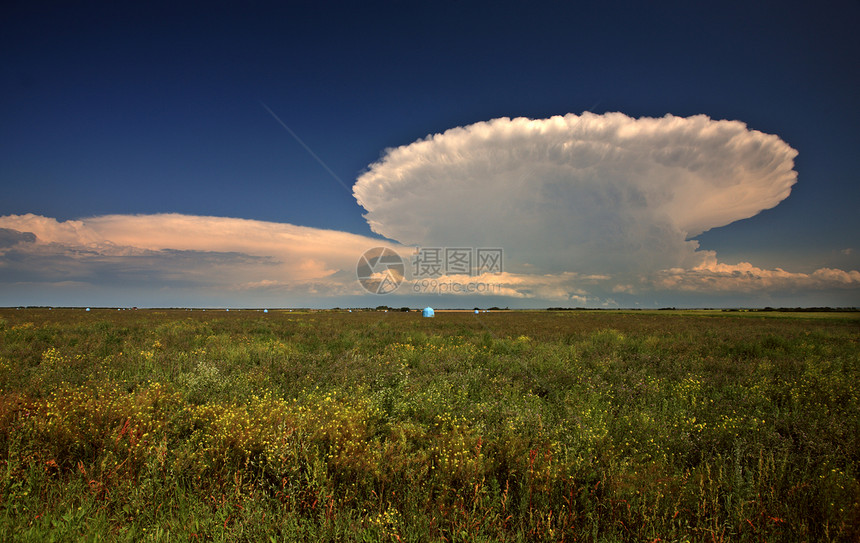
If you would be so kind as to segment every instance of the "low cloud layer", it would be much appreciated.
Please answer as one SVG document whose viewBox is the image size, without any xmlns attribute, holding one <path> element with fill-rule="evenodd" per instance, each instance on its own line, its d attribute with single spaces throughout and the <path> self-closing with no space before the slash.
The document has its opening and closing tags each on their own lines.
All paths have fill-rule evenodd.
<svg viewBox="0 0 860 543">
<path fill-rule="evenodd" d="M 738 121 L 714 121 L 705 116 L 634 119 L 619 113 L 600 115 L 586 113 L 540 120 L 503 118 L 453 129 L 386 152 L 354 185 L 354 195 L 367 212 L 366 217 L 373 231 L 406 244 L 504 247 L 508 261 L 522 272 L 636 273 L 699 265 L 705 256 L 689 238 L 771 208 L 787 197 L 797 177 L 792 164 L 797 152 L 777 137 L 752 130 Z"/>
<path fill-rule="evenodd" d="M 309 304 L 330 305 L 326 300 L 367 295 L 356 278 L 357 258 L 366 250 L 381 244 L 396 249 L 409 271 L 414 249 L 352 234 L 261 221 L 167 214 L 131 216 L 116 215 L 68 221 L 33 215 L 13 215 L 0 218 L 0 305 L 20 303 L 92 303 L 140 305 L 258 305 L 269 306 Z M 400 304 L 401 296 L 432 299 L 469 297 L 478 299 L 509 300 L 512 306 L 538 304 L 605 307 L 629 304 L 643 296 L 678 293 L 711 296 L 744 293 L 767 294 L 850 289 L 855 293 L 860 285 L 860 272 L 824 268 L 808 274 L 763 269 L 744 263 L 732 266 L 718 263 L 711 253 L 706 253 L 703 262 L 692 268 L 672 268 L 634 277 L 622 274 L 586 274 L 570 271 L 539 273 L 530 271 L 416 277 L 411 271 L 394 295 L 370 300 L 369 305 L 384 303 Z"/>
<path fill-rule="evenodd" d="M 105 286 L 112 285 L 145 288 L 186 288 L 207 289 L 211 292 L 267 292 L 275 296 L 274 302 L 289 303 L 289 295 L 315 293 L 322 297 L 362 293 L 355 277 L 355 265 L 359 255 L 369 248 L 379 244 L 379 240 L 347 233 L 270 222 L 218 217 L 207 217 L 172 214 L 146 215 L 114 215 L 67 221 L 29 214 L 0 217 L 0 277 L 5 284 L 62 284 Z"/>
<path fill-rule="evenodd" d="M 788 292 L 802 290 L 847 289 L 860 287 L 860 271 L 846 271 L 829 268 L 820 268 L 811 273 L 791 272 L 779 268 L 772 270 L 763 269 L 746 262 L 733 265 L 718 263 L 715 258 L 708 258 L 706 262 L 692 269 L 674 269 L 664 270 L 655 275 L 653 285 L 661 290 L 709 293 L 729 293 Z"/>
</svg>

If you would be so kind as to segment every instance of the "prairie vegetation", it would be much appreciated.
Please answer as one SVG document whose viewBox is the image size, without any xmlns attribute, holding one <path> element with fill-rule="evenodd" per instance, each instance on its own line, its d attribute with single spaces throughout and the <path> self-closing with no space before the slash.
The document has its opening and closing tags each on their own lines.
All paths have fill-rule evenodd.
<svg viewBox="0 0 860 543">
<path fill-rule="evenodd" d="M 538 312 L 442 313 L 432 320 L 404 312 L 94 311 L 0 310 L 0 539 L 7 541 L 83 540 L 178 541 L 857 541 L 860 537 L 860 321 L 857 314 L 747 314 L 656 312 Z"/>
</svg>

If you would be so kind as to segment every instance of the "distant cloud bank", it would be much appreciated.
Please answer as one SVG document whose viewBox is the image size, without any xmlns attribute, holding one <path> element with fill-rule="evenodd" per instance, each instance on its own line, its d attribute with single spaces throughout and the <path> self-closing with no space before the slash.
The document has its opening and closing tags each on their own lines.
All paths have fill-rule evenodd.
<svg viewBox="0 0 860 543">
<path fill-rule="evenodd" d="M 110 215 L 66 221 L 31 214 L 0 216 L 0 298 L 11 300 L 11 290 L 128 288 L 136 292 L 199 292 L 202 299 L 215 294 L 243 305 L 289 304 L 296 297 L 321 300 L 364 295 L 355 275 L 356 260 L 368 248 L 388 244 L 408 260 L 414 247 L 503 247 L 505 272 L 474 277 L 440 277 L 439 281 L 470 280 L 496 285 L 496 296 L 556 305 L 608 306 L 697 294 L 714 301 L 728 295 L 764 295 L 850 291 L 856 304 L 860 272 L 826 268 L 807 273 L 762 269 L 751 263 L 721 264 L 713 251 L 700 251 L 694 236 L 772 208 L 787 197 L 798 178 L 793 166 L 797 152 L 776 136 L 758 132 L 737 121 L 715 121 L 705 116 L 634 119 L 619 113 L 583 114 L 538 120 L 503 118 L 456 128 L 389 150 L 355 182 L 354 193 L 372 230 L 401 244 L 348 233 L 256 220 L 171 214 L 145 215 Z M 377 297 L 367 304 L 384 303 L 393 298 Z M 397 294 L 409 294 L 408 283 Z"/>
<path fill-rule="evenodd" d="M 146 215 L 110 215 L 67 221 L 29 214 L 0 217 L 0 226 L 6 230 L 1 239 L 18 240 L 0 247 L 0 278 L 3 284 L 36 285 L 57 283 L 98 286 L 123 285 L 131 290 L 188 289 L 201 291 L 201 300 L 214 295 L 222 299 L 226 291 L 239 301 L 244 294 L 266 292 L 274 296 L 271 305 L 288 302 L 295 294 L 305 298 L 308 293 L 323 297 L 361 293 L 361 287 L 356 283 L 354 269 L 358 256 L 368 248 L 379 244 L 379 240 L 347 233 L 278 223 L 231 218 L 168 214 Z"/>
</svg>

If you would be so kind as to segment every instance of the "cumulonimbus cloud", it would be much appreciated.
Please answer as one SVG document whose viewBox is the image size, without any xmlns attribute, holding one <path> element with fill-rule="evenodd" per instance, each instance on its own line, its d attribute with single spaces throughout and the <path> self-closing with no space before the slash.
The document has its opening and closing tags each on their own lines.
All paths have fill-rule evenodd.
<svg viewBox="0 0 860 543">
<path fill-rule="evenodd" d="M 534 272 L 623 273 L 652 272 L 668 268 L 697 266 L 707 256 L 691 238 L 709 229 L 750 217 L 785 200 L 797 178 L 793 162 L 797 152 L 776 136 L 749 129 L 740 121 L 716 121 L 702 115 L 692 117 L 632 118 L 620 113 L 594 114 L 588 113 L 543 119 L 503 118 L 452 129 L 388 151 L 358 179 L 353 191 L 373 231 L 406 244 L 453 246 L 462 245 L 503 247 L 509 264 Z"/>
</svg>

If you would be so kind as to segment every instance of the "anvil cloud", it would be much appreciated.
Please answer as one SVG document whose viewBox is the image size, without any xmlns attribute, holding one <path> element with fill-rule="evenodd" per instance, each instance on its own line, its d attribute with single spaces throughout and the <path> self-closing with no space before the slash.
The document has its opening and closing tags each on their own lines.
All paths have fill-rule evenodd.
<svg viewBox="0 0 860 543">
<path fill-rule="evenodd" d="M 619 273 L 650 272 L 666 268 L 695 266 L 704 260 L 692 238 L 704 231 L 750 217 L 785 200 L 797 178 L 793 162 L 797 152 L 777 137 L 752 130 L 738 121 L 716 121 L 704 116 L 635 119 L 617 112 L 600 115 L 586 113 L 541 119 L 502 118 L 453 129 L 386 152 L 355 184 L 354 195 L 367 212 L 365 216 L 373 231 L 406 244 L 504 246 L 509 262 L 543 272 Z"/>
</svg>

